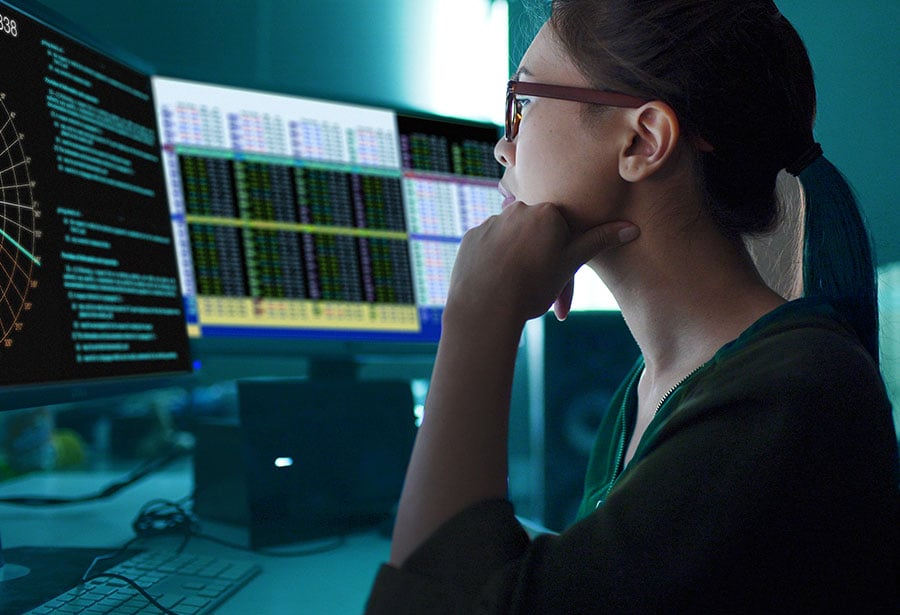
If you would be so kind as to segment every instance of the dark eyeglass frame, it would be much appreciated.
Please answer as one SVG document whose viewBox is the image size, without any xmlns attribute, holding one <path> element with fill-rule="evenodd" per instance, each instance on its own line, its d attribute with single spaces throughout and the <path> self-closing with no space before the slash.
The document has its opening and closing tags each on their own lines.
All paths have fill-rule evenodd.
<svg viewBox="0 0 900 615">
<path fill-rule="evenodd" d="M 619 92 L 570 86 L 564 86 L 514 80 L 510 80 L 507 85 L 505 125 L 505 140 L 511 142 L 516 138 L 522 115 L 522 104 L 516 96 L 523 95 L 530 95 L 547 98 L 562 100 L 627 108 L 636 108 L 646 103 L 647 100 Z"/>
</svg>

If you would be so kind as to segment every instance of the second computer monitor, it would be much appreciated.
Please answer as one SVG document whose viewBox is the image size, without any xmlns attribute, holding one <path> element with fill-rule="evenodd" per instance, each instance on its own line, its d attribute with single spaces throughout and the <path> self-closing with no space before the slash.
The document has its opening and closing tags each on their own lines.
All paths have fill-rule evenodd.
<svg viewBox="0 0 900 615">
<path fill-rule="evenodd" d="M 153 84 L 171 210 L 190 335 L 196 339 L 227 338 L 433 344 L 439 337 L 441 312 L 446 298 L 450 272 L 463 232 L 502 209 L 497 184 L 501 169 L 492 155 L 498 129 L 492 124 L 397 113 L 393 110 L 157 77 Z"/>
<path fill-rule="evenodd" d="M 58 403 L 139 390 L 191 374 L 191 367 L 159 149 L 149 71 L 94 42 L 58 16 L 30 2 L 11 3 L 0 0 L 0 176 L 0 411 Z"/>
</svg>

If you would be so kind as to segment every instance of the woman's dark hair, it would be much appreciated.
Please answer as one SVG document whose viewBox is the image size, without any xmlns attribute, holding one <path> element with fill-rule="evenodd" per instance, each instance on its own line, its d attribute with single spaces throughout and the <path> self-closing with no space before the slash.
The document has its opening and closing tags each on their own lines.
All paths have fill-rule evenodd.
<svg viewBox="0 0 900 615">
<path fill-rule="evenodd" d="M 817 107 L 813 73 L 806 48 L 795 29 L 770 0 L 552 0 L 551 26 L 583 74 L 595 85 L 665 102 L 677 112 L 684 134 L 705 139 L 713 151 L 697 151 L 697 168 L 709 212 L 724 232 L 735 237 L 769 231 L 779 219 L 775 177 L 785 167 L 800 178 L 805 191 L 804 295 L 824 297 L 846 315 L 874 359 L 878 361 L 877 289 L 870 240 L 853 193 L 842 174 L 815 149 L 813 126 Z M 811 152 L 801 169 L 793 167 Z"/>
</svg>

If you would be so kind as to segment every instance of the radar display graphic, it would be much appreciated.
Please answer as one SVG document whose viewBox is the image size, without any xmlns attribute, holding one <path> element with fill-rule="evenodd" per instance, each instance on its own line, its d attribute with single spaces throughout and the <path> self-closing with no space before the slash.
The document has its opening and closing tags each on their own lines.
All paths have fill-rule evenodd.
<svg viewBox="0 0 900 615">
<path fill-rule="evenodd" d="M 30 160 L 25 154 L 23 145 L 24 135 L 18 132 L 14 122 L 16 114 L 7 107 L 6 94 L 0 91 L 0 349 L 12 346 L 14 333 L 22 328 L 22 314 L 32 308 L 28 297 L 29 293 L 37 284 L 33 274 L 40 263 L 36 251 L 36 242 L 40 234 L 36 227 L 36 223 L 40 216 L 38 204 L 33 197 L 34 184 L 29 175 Z"/>
</svg>

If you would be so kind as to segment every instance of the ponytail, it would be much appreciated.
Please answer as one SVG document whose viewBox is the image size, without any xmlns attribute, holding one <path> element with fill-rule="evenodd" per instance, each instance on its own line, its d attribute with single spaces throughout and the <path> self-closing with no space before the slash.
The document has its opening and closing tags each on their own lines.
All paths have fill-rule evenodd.
<svg viewBox="0 0 900 615">
<path fill-rule="evenodd" d="M 676 111 L 687 135 L 701 137 L 713 150 L 698 155 L 698 171 L 709 215 L 727 235 L 749 237 L 770 231 L 777 221 L 778 205 L 774 195 L 781 168 L 800 179 L 806 194 L 803 269 L 804 294 L 826 300 L 845 316 L 874 360 L 878 362 L 877 286 L 871 246 L 859 208 L 848 183 L 826 158 L 812 136 L 817 109 L 814 76 L 807 50 L 799 34 L 771 0 L 724 1 L 697 0 L 647 1 L 552 0 L 551 24 L 573 61 L 595 87 L 619 90 L 646 98 L 666 101 Z"/>
<path fill-rule="evenodd" d="M 821 150 L 816 143 L 792 168 L 785 169 L 801 181 L 805 194 L 803 265 L 804 296 L 824 298 L 847 318 L 863 344 L 877 364 L 879 360 L 877 288 L 872 246 L 862 215 L 850 185 L 838 169 L 821 154 Z"/>
</svg>

